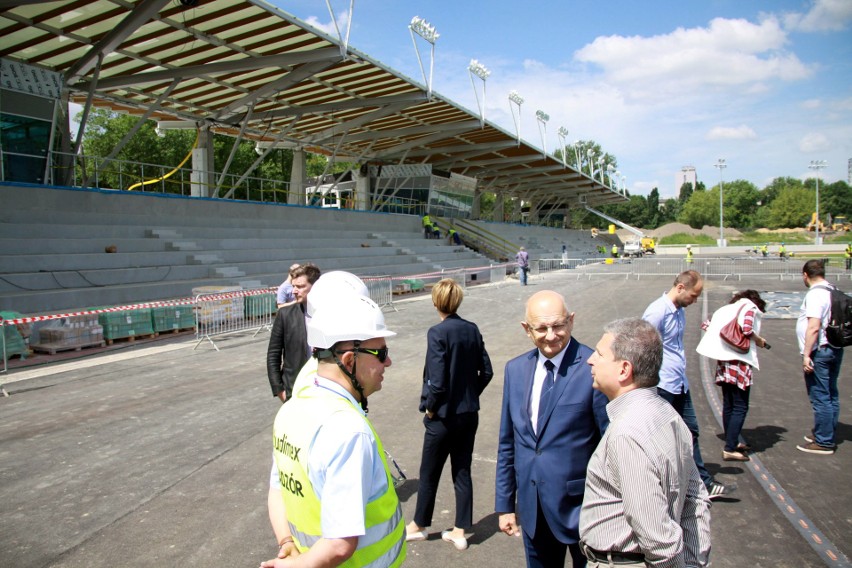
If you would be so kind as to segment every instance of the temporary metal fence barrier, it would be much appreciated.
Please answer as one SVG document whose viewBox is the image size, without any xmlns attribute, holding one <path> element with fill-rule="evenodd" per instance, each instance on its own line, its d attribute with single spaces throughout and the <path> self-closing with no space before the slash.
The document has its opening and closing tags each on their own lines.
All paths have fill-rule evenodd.
<svg viewBox="0 0 852 568">
<path fill-rule="evenodd" d="M 271 329 L 277 310 L 277 297 L 275 288 L 264 288 L 230 292 L 196 295 L 195 300 L 196 330 L 196 341 L 195 350 L 206 338 L 215 349 L 220 351 L 212 337 L 228 334 L 254 330 L 253 338 L 264 328 Z"/>
<path fill-rule="evenodd" d="M 466 275 L 466 270 L 462 268 L 463 269 L 442 269 L 441 274 L 441 278 L 451 278 L 463 289 L 467 288 Z"/>
<path fill-rule="evenodd" d="M 695 269 L 705 277 L 741 280 L 743 276 L 777 277 L 780 279 L 801 277 L 803 259 L 788 259 L 750 257 L 734 258 L 727 257 L 695 258 L 691 263 L 682 258 L 648 256 L 638 258 L 620 258 L 558 259 L 541 259 L 536 262 L 531 262 L 532 267 L 537 265 L 540 275 L 565 271 L 575 272 L 577 278 L 597 276 L 615 276 L 623 278 L 650 276 L 675 276 L 686 270 Z M 841 267 L 828 264 L 826 268 L 826 280 L 852 280 L 852 272 L 846 271 Z"/>
<path fill-rule="evenodd" d="M 506 281 L 506 276 L 507 264 L 491 264 L 489 268 L 489 279 L 490 283 L 495 284 L 500 284 Z"/>
<path fill-rule="evenodd" d="M 389 276 L 378 276 L 374 277 L 364 277 L 362 279 L 368 290 L 370 298 L 381 308 L 390 307 L 396 311 L 396 307 L 393 304 L 393 279 Z"/>
</svg>

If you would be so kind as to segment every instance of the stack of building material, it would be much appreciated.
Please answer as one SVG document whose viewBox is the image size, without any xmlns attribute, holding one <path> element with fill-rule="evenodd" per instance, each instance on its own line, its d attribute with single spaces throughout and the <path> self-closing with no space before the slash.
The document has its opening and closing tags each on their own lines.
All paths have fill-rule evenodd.
<svg viewBox="0 0 852 568">
<path fill-rule="evenodd" d="M 84 314 L 52 320 L 47 324 L 39 329 L 39 343 L 32 346 L 33 350 L 53 354 L 59 351 L 72 350 L 78 351 L 85 347 L 104 346 L 104 331 L 99 322 L 99 314 Z"/>
</svg>

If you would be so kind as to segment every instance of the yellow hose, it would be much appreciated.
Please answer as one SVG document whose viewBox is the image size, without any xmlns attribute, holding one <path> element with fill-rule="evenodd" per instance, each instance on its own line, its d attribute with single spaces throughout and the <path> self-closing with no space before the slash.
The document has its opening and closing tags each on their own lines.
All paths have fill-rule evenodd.
<svg viewBox="0 0 852 568">
<path fill-rule="evenodd" d="M 156 183 L 170 177 L 178 171 L 189 160 L 192 155 L 192 151 L 198 147 L 199 135 L 197 134 L 196 140 L 191 149 L 181 163 L 176 166 L 173 170 L 163 176 L 134 184 L 127 189 L 130 191 L 138 187 Z"/>
</svg>

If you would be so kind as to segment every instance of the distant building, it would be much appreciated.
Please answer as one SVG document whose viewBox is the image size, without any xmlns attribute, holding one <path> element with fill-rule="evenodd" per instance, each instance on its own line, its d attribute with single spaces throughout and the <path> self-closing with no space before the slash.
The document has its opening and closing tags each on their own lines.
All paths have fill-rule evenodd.
<svg viewBox="0 0 852 568">
<path fill-rule="evenodd" d="M 848 161 L 847 174 L 847 183 L 852 186 L 852 159 L 851 157 Z"/>
<path fill-rule="evenodd" d="M 696 171 L 694 166 L 685 166 L 681 168 L 681 170 L 675 177 L 675 195 L 678 195 L 683 184 L 688 183 L 692 185 L 693 191 L 696 187 L 697 181 Z"/>
</svg>

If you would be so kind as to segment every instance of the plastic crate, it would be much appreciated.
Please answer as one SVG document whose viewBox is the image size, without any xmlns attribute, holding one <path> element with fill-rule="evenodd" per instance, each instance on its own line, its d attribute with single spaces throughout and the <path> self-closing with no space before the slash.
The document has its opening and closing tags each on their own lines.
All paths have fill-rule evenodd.
<svg viewBox="0 0 852 568">
<path fill-rule="evenodd" d="M 16 325 L 2 325 L 2 329 L 5 339 L 5 351 L 6 359 L 14 355 L 20 355 L 22 359 L 27 357 L 28 349 L 23 337 L 19 332 Z M 6 311 L 2 311 L 0 315 L 3 319 L 15 319 L 23 316 L 16 312 Z M 0 357 L 2 357 L 2 347 L 0 347 Z"/>
<path fill-rule="evenodd" d="M 126 310 L 112 312 L 105 312 L 98 314 L 98 320 L 103 329 L 103 335 L 105 339 L 109 340 L 147 335 L 153 335 L 154 333 L 150 308 L 142 308 L 138 309 Z"/>
<path fill-rule="evenodd" d="M 193 328 L 195 327 L 195 313 L 194 306 L 190 305 L 179 305 L 175 306 L 163 306 L 151 308 L 151 314 L 153 330 L 158 333 L 162 332 Z"/>
</svg>

